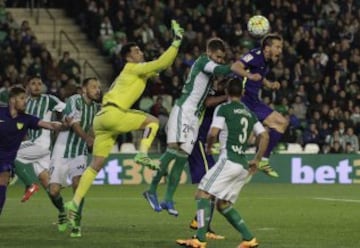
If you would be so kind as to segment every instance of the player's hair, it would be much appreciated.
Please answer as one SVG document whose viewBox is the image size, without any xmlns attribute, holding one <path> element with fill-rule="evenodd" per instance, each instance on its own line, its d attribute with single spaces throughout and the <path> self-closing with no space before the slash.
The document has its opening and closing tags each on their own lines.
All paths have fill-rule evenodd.
<svg viewBox="0 0 360 248">
<path fill-rule="evenodd" d="M 42 80 L 40 74 L 36 73 L 36 74 L 29 75 L 28 80 L 27 78 L 27 83 L 31 83 L 29 82 L 32 81 L 34 79 L 40 79 L 41 82 Z"/>
<path fill-rule="evenodd" d="M 231 78 L 230 78 L 227 83 L 227 92 L 229 96 L 236 97 L 240 97 L 242 95 L 243 85 L 242 87 L 242 82 L 239 78 L 235 77 Z"/>
<path fill-rule="evenodd" d="M 218 38 L 213 38 L 209 40 L 208 39 L 207 46 L 207 50 L 214 51 L 220 50 L 225 52 L 226 50 L 225 42 L 222 39 Z"/>
<path fill-rule="evenodd" d="M 136 46 L 138 45 L 134 42 L 128 42 L 128 43 L 124 45 L 121 49 L 120 53 L 121 57 L 125 62 L 126 60 L 126 56 L 131 52 L 131 48 L 135 46 Z"/>
<path fill-rule="evenodd" d="M 278 34 L 269 34 L 267 35 L 263 38 L 261 43 L 262 45 L 262 49 L 263 49 L 267 46 L 271 46 L 274 40 L 278 40 L 281 41 L 284 39 Z"/>
<path fill-rule="evenodd" d="M 21 86 L 15 86 L 11 87 L 11 88 L 9 92 L 9 99 L 10 99 L 24 93 L 24 94 L 26 93 L 25 89 Z"/>
<path fill-rule="evenodd" d="M 97 80 L 95 81 L 99 80 L 95 77 L 87 77 L 89 78 L 85 78 L 82 82 L 82 86 L 85 87 L 88 85 L 91 80 Z"/>
</svg>

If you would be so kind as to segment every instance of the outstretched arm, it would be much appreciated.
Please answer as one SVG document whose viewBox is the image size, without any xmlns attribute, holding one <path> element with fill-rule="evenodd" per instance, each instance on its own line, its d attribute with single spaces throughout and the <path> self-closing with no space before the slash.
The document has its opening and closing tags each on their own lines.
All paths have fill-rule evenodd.
<svg viewBox="0 0 360 248">
<path fill-rule="evenodd" d="M 39 127 L 51 130 L 60 130 L 65 127 L 64 126 L 63 123 L 55 121 L 50 122 L 41 120 L 38 123 L 38 125 Z"/>
<path fill-rule="evenodd" d="M 258 81 L 261 80 L 262 77 L 259 73 L 253 74 L 246 70 L 246 68 L 244 64 L 240 61 L 236 61 L 236 62 L 232 64 L 231 69 L 233 72 L 242 77 L 245 77 L 249 79 L 254 81 Z"/>
<path fill-rule="evenodd" d="M 255 134 L 259 139 L 258 148 L 257 152 L 252 160 L 249 161 L 249 165 L 251 173 L 254 173 L 266 150 L 268 145 L 269 140 L 269 136 L 263 125 L 259 122 L 258 122 L 254 125 L 254 129 L 253 130 Z"/>
<path fill-rule="evenodd" d="M 174 39 L 171 46 L 157 59 L 149 62 L 144 63 L 140 63 L 136 65 L 132 68 L 132 72 L 139 75 L 143 75 L 151 73 L 156 73 L 167 68 L 172 64 L 176 57 L 183 37 L 184 29 L 180 27 L 180 25 L 174 20 L 172 20 L 172 30 L 174 34 Z"/>
</svg>

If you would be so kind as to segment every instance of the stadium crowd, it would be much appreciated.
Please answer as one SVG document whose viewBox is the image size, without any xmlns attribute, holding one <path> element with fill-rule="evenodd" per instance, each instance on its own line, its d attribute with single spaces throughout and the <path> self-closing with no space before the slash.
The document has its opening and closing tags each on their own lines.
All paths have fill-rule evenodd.
<svg viewBox="0 0 360 248">
<path fill-rule="evenodd" d="M 180 54 L 171 68 L 149 83 L 143 98 L 151 99 L 155 96 L 170 95 L 172 100 L 178 97 L 185 79 L 194 60 L 205 48 L 206 40 L 212 37 L 220 37 L 228 43 L 228 61 L 234 61 L 247 51 L 257 45 L 258 41 L 250 37 L 246 29 L 247 20 L 253 15 L 262 14 L 269 19 L 273 32 L 278 32 L 285 38 L 282 60 L 273 66 L 268 79 L 281 82 L 281 90 L 275 92 L 263 90 L 260 95 L 268 104 L 286 116 L 291 124 L 282 140 L 283 143 L 318 143 L 322 153 L 350 153 L 359 151 L 360 121 L 360 0 L 302 0 L 240 1 L 232 0 L 200 1 L 172 0 L 163 1 L 131 0 L 73 0 L 58 1 L 58 5 L 64 7 L 69 15 L 75 18 L 91 40 L 111 59 L 114 69 L 114 75 L 118 74 L 123 65 L 119 50 L 128 41 L 134 41 L 142 46 L 147 59 L 152 59 L 164 51 L 171 41 L 170 20 L 176 18 L 185 29 L 185 35 Z M 79 70 L 74 60 L 69 66 L 65 56 L 58 62 L 47 52 L 45 44 L 40 44 L 26 22 L 19 25 L 13 19 L 10 13 L 3 11 L 0 20 L 1 31 L 6 33 L 1 43 L 1 73 L 0 84 L 3 90 L 15 83 L 21 83 L 28 73 L 40 72 L 48 87 L 48 91 L 63 98 L 72 92 L 79 79 Z M 164 113 L 156 102 L 152 109 L 150 99 L 148 110 Z"/>
</svg>

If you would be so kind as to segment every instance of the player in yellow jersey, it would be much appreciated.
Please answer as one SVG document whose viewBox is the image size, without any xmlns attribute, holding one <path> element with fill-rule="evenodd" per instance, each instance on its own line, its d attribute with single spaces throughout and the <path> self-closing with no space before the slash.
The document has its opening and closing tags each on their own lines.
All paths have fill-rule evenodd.
<svg viewBox="0 0 360 248">
<path fill-rule="evenodd" d="M 93 159 L 91 163 L 82 175 L 79 185 L 72 200 L 64 205 L 68 213 L 69 222 L 73 227 L 75 224 L 75 220 L 78 214 L 78 207 L 91 185 L 97 174 L 102 168 L 106 159 L 115 143 L 116 139 L 119 134 L 129 132 L 133 130 L 144 129 L 144 135 L 140 143 L 139 152 L 135 157 L 135 162 L 155 170 L 159 168 L 148 156 L 147 152 L 151 145 L 157 132 L 159 125 L 158 119 L 144 112 L 130 109 L 130 108 L 141 95 L 146 85 L 147 79 L 158 74 L 158 72 L 167 68 L 172 64 L 177 55 L 184 31 L 174 19 L 171 24 L 174 35 L 174 39 L 171 46 L 157 59 L 149 62 L 144 62 L 144 54 L 135 43 L 129 43 L 123 46 L 121 50 L 121 55 L 125 59 L 126 63 L 124 68 L 114 82 L 109 91 L 104 96 L 102 104 L 102 110 L 95 116 L 93 124 L 95 134 L 95 138 L 93 148 Z"/>
</svg>

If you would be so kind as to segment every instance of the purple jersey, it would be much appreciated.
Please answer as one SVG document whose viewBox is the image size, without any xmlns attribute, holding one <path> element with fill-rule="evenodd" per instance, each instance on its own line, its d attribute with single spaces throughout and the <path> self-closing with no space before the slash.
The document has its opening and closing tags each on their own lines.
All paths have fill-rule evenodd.
<svg viewBox="0 0 360 248">
<path fill-rule="evenodd" d="M 263 84 L 262 79 L 258 81 L 254 81 L 247 78 L 244 83 L 245 85 L 244 87 L 245 91 L 241 101 L 255 114 L 260 121 L 264 121 L 273 111 L 270 107 L 263 103 L 259 98 L 259 92 Z M 250 71 L 250 73 L 254 74 L 256 73 L 260 74 L 264 79 L 269 71 L 269 67 L 266 63 L 262 50 L 260 48 L 256 48 L 247 53 L 241 57 L 240 61 L 244 64 L 246 69 Z"/>
<path fill-rule="evenodd" d="M 266 63 L 264 56 L 261 49 L 259 48 L 255 48 L 257 49 L 252 49 L 252 50 L 241 57 L 240 61 L 244 64 L 246 69 L 250 71 L 250 73 L 254 74 L 256 73 L 260 74 L 264 79 L 269 71 L 269 68 Z M 246 78 L 245 85 L 245 90 L 244 97 L 247 98 L 251 98 L 248 100 L 260 101 L 258 95 L 263 83 L 262 84 L 262 80 L 258 81 L 254 81 L 247 79 Z"/>
<path fill-rule="evenodd" d="M 11 116 L 8 107 L 1 107 L 0 110 L 0 165 L 8 164 L 12 164 L 16 157 L 17 152 L 20 146 L 20 145 L 27 133 L 28 129 L 38 129 L 38 123 L 40 119 L 34 116 L 22 113 L 19 113 L 17 117 L 13 118 Z"/>
</svg>

